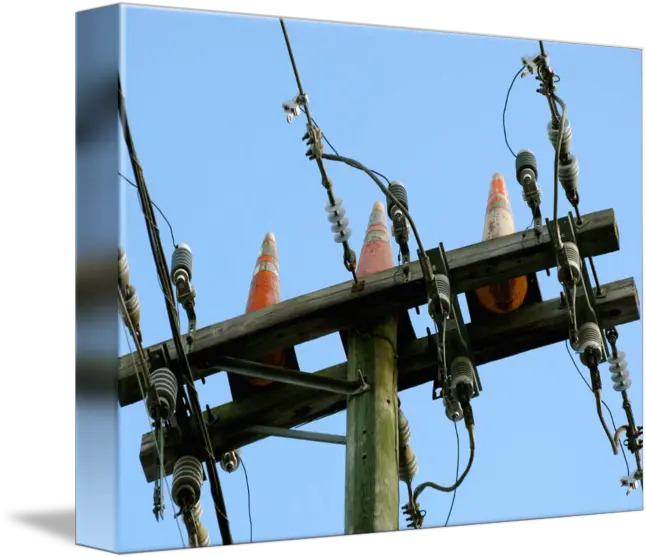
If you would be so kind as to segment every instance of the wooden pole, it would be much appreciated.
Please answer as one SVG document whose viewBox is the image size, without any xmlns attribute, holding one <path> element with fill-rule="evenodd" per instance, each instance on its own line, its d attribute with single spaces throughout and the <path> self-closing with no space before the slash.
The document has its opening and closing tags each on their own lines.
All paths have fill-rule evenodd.
<svg viewBox="0 0 646 557">
<path fill-rule="evenodd" d="M 398 455 L 397 354 L 397 319 L 393 316 L 365 322 L 361 329 L 352 329 L 348 337 L 348 376 L 356 380 L 365 379 L 370 389 L 347 399 L 345 534 L 350 534 L 392 531 L 398 530 L 399 511 Z M 384 206 L 379 202 L 374 204 L 370 217 L 357 272 L 357 276 L 366 276 L 390 268 L 394 265 Z"/>
<path fill-rule="evenodd" d="M 395 353 L 396 341 L 396 319 L 389 318 L 365 331 L 349 334 L 348 376 L 357 379 L 362 375 L 370 387 L 367 392 L 347 398 L 345 534 L 350 534 L 397 531 L 399 523 L 398 445 L 397 408 L 397 374 Z"/>
</svg>

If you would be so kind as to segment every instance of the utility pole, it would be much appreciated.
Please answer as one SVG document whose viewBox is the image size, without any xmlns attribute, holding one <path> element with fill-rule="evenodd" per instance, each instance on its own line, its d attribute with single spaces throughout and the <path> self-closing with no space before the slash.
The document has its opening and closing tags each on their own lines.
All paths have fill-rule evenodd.
<svg viewBox="0 0 646 557">
<path fill-rule="evenodd" d="M 348 337 L 348 380 L 365 380 L 370 388 L 363 393 L 347 398 L 345 534 L 398 531 L 399 516 L 397 371 L 396 358 L 397 321 L 393 315 L 364 325 L 351 331 Z M 383 203 L 374 203 L 357 271 L 359 277 L 393 267 L 393 260 Z"/>
</svg>

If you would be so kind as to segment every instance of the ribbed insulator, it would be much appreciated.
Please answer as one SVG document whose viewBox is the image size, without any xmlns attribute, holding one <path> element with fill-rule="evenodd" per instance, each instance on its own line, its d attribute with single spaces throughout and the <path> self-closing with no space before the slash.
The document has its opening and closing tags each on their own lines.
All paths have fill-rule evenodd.
<svg viewBox="0 0 646 557">
<path fill-rule="evenodd" d="M 403 412 L 399 409 L 398 416 L 399 442 L 399 446 L 402 447 L 409 444 L 411 437 L 411 432 L 410 425 L 406 417 Z"/>
<path fill-rule="evenodd" d="M 326 204 L 325 209 L 328 214 L 328 220 L 331 224 L 331 229 L 334 234 L 334 239 L 336 243 L 342 243 L 350 238 L 352 234 L 352 231 L 349 227 L 349 220 L 345 218 L 346 210 L 342 206 L 343 199 L 339 198 L 336 198 L 334 204 Z"/>
<path fill-rule="evenodd" d="M 601 331 L 595 322 L 586 322 L 579 327 L 578 334 L 577 352 L 580 352 L 580 359 L 583 364 L 587 366 L 592 365 L 597 365 L 601 360 L 603 356 L 603 341 Z"/>
<path fill-rule="evenodd" d="M 129 270 L 129 266 L 126 254 L 124 250 L 120 246 L 118 249 L 118 281 L 121 287 L 125 289 L 128 284 L 130 279 Z"/>
<path fill-rule="evenodd" d="M 193 506 L 199 501 L 203 482 L 203 470 L 201 462 L 195 457 L 186 455 L 178 459 L 175 465 L 173 473 L 173 480 L 171 489 L 173 501 L 179 506 L 184 508 Z"/>
<path fill-rule="evenodd" d="M 412 482 L 418 471 L 418 466 L 415 455 L 410 446 L 406 445 L 405 447 L 399 447 L 399 477 L 400 481 L 409 483 Z"/>
<path fill-rule="evenodd" d="M 570 152 L 572 137 L 572 131 L 569 120 L 566 119 L 563 124 L 564 126 L 561 144 L 561 151 L 558 155 L 561 156 Z M 553 128 L 553 122 L 550 120 L 547 127 L 549 139 L 555 149 L 558 141 L 559 128 Z"/>
<path fill-rule="evenodd" d="M 173 252 L 171 266 L 171 277 L 175 274 L 177 270 L 184 269 L 188 274 L 189 280 L 192 280 L 192 252 L 189 246 L 185 243 L 181 243 Z"/>
<path fill-rule="evenodd" d="M 534 154 L 529 150 L 520 150 L 516 157 L 516 169 L 518 182 L 522 185 L 525 183 L 525 177 L 527 176 L 531 178 L 531 180 L 535 182 L 538 178 L 537 160 Z"/>
<path fill-rule="evenodd" d="M 140 318 L 140 305 L 138 295 L 136 290 L 134 286 L 128 285 L 125 300 L 126 309 L 132 323 L 135 327 L 139 324 Z"/>
<path fill-rule="evenodd" d="M 389 184 L 388 189 L 392 196 L 396 198 L 404 207 L 408 211 L 408 206 L 407 191 L 403 183 L 398 181 L 394 181 Z M 387 211 L 392 220 L 394 217 L 394 211 L 398 209 L 397 205 L 393 201 L 390 196 L 387 196 Z"/>
<path fill-rule="evenodd" d="M 622 392 L 628 390 L 632 383 L 631 379 L 629 377 L 630 373 L 628 369 L 628 364 L 624 352 L 618 351 L 617 358 L 613 357 L 608 359 L 609 364 L 609 370 L 611 373 L 611 378 L 613 382 L 613 388 L 615 391 Z"/>
<path fill-rule="evenodd" d="M 559 180 L 565 191 L 568 198 L 569 199 L 576 195 L 578 189 L 579 167 L 578 159 L 575 155 L 571 155 L 570 160 L 566 163 L 559 164 L 558 175 Z"/>
<path fill-rule="evenodd" d="M 451 290 L 449 278 L 445 275 L 441 274 L 435 274 L 435 282 L 437 289 L 440 303 L 443 310 L 447 315 L 450 311 L 451 305 Z"/>
<path fill-rule="evenodd" d="M 571 288 L 571 287 L 580 282 L 582 276 L 579 251 L 577 245 L 572 242 L 564 242 L 563 244 L 565 261 L 559 261 L 558 278 L 560 283 Z M 567 261 L 567 267 L 565 264 Z"/>
<path fill-rule="evenodd" d="M 168 419 L 173 415 L 175 411 L 178 392 L 178 384 L 175 376 L 168 368 L 160 368 L 151 373 L 151 380 L 157 392 L 157 396 L 159 400 L 159 407 L 161 411 L 162 418 Z M 148 397 L 147 403 L 149 414 L 154 419 L 157 408 Z"/>
<path fill-rule="evenodd" d="M 459 356 L 452 361 L 451 366 L 451 389 L 454 398 L 458 399 L 458 392 L 469 399 L 472 397 L 475 389 L 475 370 L 473 364 L 469 358 L 464 356 Z"/>
</svg>

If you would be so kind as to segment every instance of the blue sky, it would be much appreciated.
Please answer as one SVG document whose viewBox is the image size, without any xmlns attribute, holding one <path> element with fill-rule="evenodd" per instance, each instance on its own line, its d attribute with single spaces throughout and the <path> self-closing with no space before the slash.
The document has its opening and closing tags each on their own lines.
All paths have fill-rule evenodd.
<svg viewBox="0 0 646 557">
<path fill-rule="evenodd" d="M 284 300 L 347 280 L 340 246 L 334 243 L 324 212 L 326 198 L 316 166 L 304 156 L 302 116 L 288 126 L 280 105 L 297 91 L 278 20 L 196 12 L 124 7 L 124 86 L 132 134 L 151 195 L 172 223 L 177 242 L 188 241 L 193 251 L 199 327 L 243 313 L 256 254 L 267 230 L 277 235 L 283 296 Z M 507 89 L 524 55 L 537 53 L 539 43 L 531 41 L 309 22 L 287 21 L 292 44 L 313 115 L 338 151 L 407 184 L 410 208 L 427 250 L 442 241 L 448 250 L 480 241 L 490 178 L 497 171 L 506 177 L 518 230 L 532 221 L 514 177 L 514 161 L 504 142 L 501 115 Z M 573 367 L 563 343 L 479 367 L 484 391 L 474 403 L 477 451 L 473 469 L 458 491 L 450 525 L 642 509 L 642 492 L 626 496 L 618 481 L 626 472 L 622 456 L 613 456 L 597 418 L 592 397 Z M 573 129 L 573 151 L 580 159 L 581 212 L 615 208 L 621 239 L 621 251 L 595 260 L 602 283 L 634 276 L 641 294 L 641 51 L 627 49 L 546 43 Z M 344 447 L 282 439 L 268 439 L 243 449 L 251 486 L 254 542 L 342 534 L 344 522 Z M 149 427 L 142 403 L 120 410 L 120 550 L 133 551 L 182 547 L 170 510 L 159 525 L 152 516 L 152 484 L 146 484 L 138 458 L 141 436 Z M 418 482 L 429 480 L 448 485 L 455 480 L 456 442 L 454 429 L 427 385 L 399 395 L 412 428 L 412 442 L 419 464 Z M 170 338 L 171 334 L 135 189 L 121 181 L 123 241 L 142 306 L 141 323 L 146 346 Z M 544 191 L 543 213 L 552 215 L 552 148 L 547 138 L 548 106 L 531 79 L 516 81 L 507 112 L 508 137 L 513 149 L 532 148 L 539 161 L 539 180 Z M 358 255 L 372 204 L 383 197 L 372 182 L 360 172 L 338 164 L 327 164 L 337 195 L 343 198 L 354 233 L 350 243 Z M 221 476 L 235 542 L 249 541 L 246 487 L 242 470 Z M 619 347 L 627 353 L 634 382 L 630 392 L 638 424 L 642 423 L 641 322 L 620 327 Z M 337 335 L 296 347 L 301 370 L 315 371 L 346 359 Z M 428 527 L 444 526 L 452 495 L 426 490 L 420 499 Z M 230 399 L 225 375 L 217 375 L 198 387 L 202 404 L 218 405 Z M 605 364 L 601 369 L 606 400 L 619 426 L 626 419 Z M 304 427 L 344 435 L 345 412 Z M 220 543 L 215 515 L 205 484 L 204 521 L 215 543 Z M 556 277 L 539 274 L 544 299 L 558 296 Z M 419 337 L 432 322 L 424 310 L 412 318 Z M 169 262 L 173 246 L 164 220 L 157 217 Z M 460 422 L 462 470 L 468 453 L 467 434 Z M 120 172 L 133 177 L 124 149 Z M 560 215 L 571 208 L 559 189 Z M 121 355 L 129 351 L 122 331 Z"/>
</svg>

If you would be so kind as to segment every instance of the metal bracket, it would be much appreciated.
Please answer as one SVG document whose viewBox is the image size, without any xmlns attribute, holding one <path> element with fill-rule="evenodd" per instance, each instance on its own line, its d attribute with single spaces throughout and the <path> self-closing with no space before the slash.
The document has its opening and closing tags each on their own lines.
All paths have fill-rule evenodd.
<svg viewBox="0 0 646 557">
<path fill-rule="evenodd" d="M 309 373 L 256 362 L 227 357 L 216 357 L 212 363 L 213 367 L 228 373 L 298 386 L 350 396 L 360 394 L 370 388 L 363 377 L 356 381 L 352 381 L 319 375 L 315 373 Z"/>
<path fill-rule="evenodd" d="M 580 254 L 580 261 L 582 276 L 583 288 L 585 289 L 584 298 L 586 293 L 594 314 L 593 316 L 601 331 L 601 322 L 599 312 L 597 305 L 597 298 L 603 297 L 606 294 L 602 291 L 601 295 L 597 296 L 596 291 L 592 286 L 585 257 Z M 574 242 L 578 247 L 579 243 L 574 218 L 572 212 L 568 212 L 567 222 L 568 226 L 565 226 L 562 234 L 565 241 L 569 241 Z M 603 334 L 601 335 L 604 351 L 601 363 L 605 362 L 610 353 L 607 340 Z M 577 308 L 581 308 L 581 304 L 577 304 Z M 587 301 L 585 306 L 587 310 Z"/>
<path fill-rule="evenodd" d="M 345 445 L 346 443 L 346 436 L 306 431 L 269 426 L 252 426 L 248 430 L 261 434 L 278 437 L 334 444 Z"/>
<path fill-rule="evenodd" d="M 478 397 L 482 389 L 481 379 L 478 372 L 469 338 L 457 295 L 451 287 L 451 302 L 453 315 L 450 316 L 446 324 L 447 328 L 446 340 L 447 346 L 447 353 L 469 356 L 474 366 L 475 376 L 475 384 L 474 397 Z M 428 251 L 427 254 L 434 273 L 447 275 L 451 284 L 451 273 L 443 243 L 439 242 L 439 247 Z M 434 387 L 434 399 L 439 398 L 435 393 Z"/>
<path fill-rule="evenodd" d="M 351 289 L 351 291 L 355 293 L 363 290 L 365 286 L 365 280 L 360 280 L 357 282 L 353 282 Z"/>
</svg>

